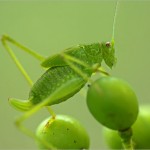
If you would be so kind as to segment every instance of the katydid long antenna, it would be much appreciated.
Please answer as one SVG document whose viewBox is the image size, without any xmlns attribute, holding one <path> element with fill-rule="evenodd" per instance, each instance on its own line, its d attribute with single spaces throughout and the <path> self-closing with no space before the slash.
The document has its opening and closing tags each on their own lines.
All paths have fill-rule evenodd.
<svg viewBox="0 0 150 150">
<path fill-rule="evenodd" d="M 114 43 L 114 38 L 115 30 L 116 20 L 118 8 L 119 2 L 119 0 L 117 0 L 115 7 L 115 12 L 113 20 L 113 24 L 112 33 L 112 43 Z"/>
</svg>

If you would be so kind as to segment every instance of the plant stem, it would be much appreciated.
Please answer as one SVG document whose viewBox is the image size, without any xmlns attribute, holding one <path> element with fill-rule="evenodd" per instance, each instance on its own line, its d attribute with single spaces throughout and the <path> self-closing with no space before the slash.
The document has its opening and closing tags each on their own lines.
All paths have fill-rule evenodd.
<svg viewBox="0 0 150 150">
<path fill-rule="evenodd" d="M 122 140 L 122 142 L 124 150 L 134 150 L 134 148 L 132 138 L 132 129 L 130 128 L 128 129 L 123 131 L 119 131 L 119 134 Z"/>
</svg>

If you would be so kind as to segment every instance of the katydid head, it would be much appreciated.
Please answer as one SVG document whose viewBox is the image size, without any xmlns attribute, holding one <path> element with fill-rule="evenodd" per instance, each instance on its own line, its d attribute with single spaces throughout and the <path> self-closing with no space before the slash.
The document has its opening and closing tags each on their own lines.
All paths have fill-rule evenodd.
<svg viewBox="0 0 150 150">
<path fill-rule="evenodd" d="M 115 30 L 116 19 L 118 7 L 119 0 L 117 0 L 115 8 L 115 12 L 113 21 L 112 36 L 112 41 L 110 42 L 106 42 L 101 44 L 102 46 L 102 55 L 104 60 L 107 65 L 111 68 L 116 64 L 116 60 L 117 60 L 115 56 L 114 40 L 114 36 Z"/>
<path fill-rule="evenodd" d="M 116 61 L 115 52 L 114 44 L 114 40 L 111 41 L 113 42 L 105 42 L 101 44 L 102 48 L 102 55 L 104 60 L 107 65 L 111 68 L 115 65 Z"/>
</svg>

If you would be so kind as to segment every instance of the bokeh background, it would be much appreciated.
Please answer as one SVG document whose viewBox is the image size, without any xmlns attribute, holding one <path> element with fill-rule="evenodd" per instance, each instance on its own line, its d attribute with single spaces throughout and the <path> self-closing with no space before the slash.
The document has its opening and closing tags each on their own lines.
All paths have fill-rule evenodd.
<svg viewBox="0 0 150 150">
<path fill-rule="evenodd" d="M 46 56 L 52 55 L 68 47 L 82 43 L 89 43 L 105 41 L 110 41 L 112 37 L 112 30 L 116 1 L 80 0 L 66 1 L 68 0 L 54 1 L 47 0 L 35 1 L 9 1 L 0 1 L 0 35 L 7 34 L 28 47 Z M 130 83 L 137 94 L 140 104 L 149 103 L 150 97 L 149 92 L 150 78 L 150 1 L 144 1 L 120 1 L 119 3 L 116 20 L 115 31 L 115 45 L 118 62 L 112 71 L 106 67 L 110 74 L 122 78 Z M 15 126 L 14 123 L 15 118 L 23 114 L 10 107 L 7 101 L 8 97 L 14 97 L 22 99 L 27 99 L 30 88 L 6 52 L 1 43 L 0 44 L 0 149 L 35 149 L 37 148 L 34 140 L 21 133 Z M 86 99 L 82 94 L 78 93 L 67 101 L 58 105 L 52 107 L 56 113 L 71 115 L 80 121 L 86 127 L 91 139 L 91 145 L 90 149 L 102 149 L 107 148 L 102 135 L 102 127 L 92 116 L 89 112 L 86 105 Z M 10 44 L 34 82 L 39 78 L 44 71 L 41 68 L 39 62 L 27 54 L 21 51 L 13 45 Z M 49 115 L 46 110 L 43 109 L 37 113 L 25 122 L 27 126 L 34 130 L 39 123 Z M 86 88 L 82 91 L 85 92 Z"/>
</svg>

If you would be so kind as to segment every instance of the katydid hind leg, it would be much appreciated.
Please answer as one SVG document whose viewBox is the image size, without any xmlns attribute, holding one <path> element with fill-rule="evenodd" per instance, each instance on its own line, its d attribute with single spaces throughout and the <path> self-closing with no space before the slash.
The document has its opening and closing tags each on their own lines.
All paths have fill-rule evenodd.
<svg viewBox="0 0 150 150">
<path fill-rule="evenodd" d="M 26 135 L 30 137 L 36 141 L 42 143 L 44 145 L 46 146 L 44 147 L 48 147 L 46 148 L 56 150 L 56 148 L 50 143 L 49 143 L 42 139 L 37 137 L 35 133 L 36 132 L 34 132 L 26 127 L 22 124 L 22 121 L 18 120 L 16 120 L 16 125 L 19 129 L 19 130 L 25 134 Z"/>
<path fill-rule="evenodd" d="M 14 62 L 21 73 L 24 77 L 25 79 L 32 88 L 33 83 L 30 77 L 27 72 L 26 72 L 24 68 L 16 56 L 13 51 L 8 45 L 5 39 L 3 37 L 2 39 L 2 43 L 4 47 Z"/>
<path fill-rule="evenodd" d="M 43 140 L 38 138 L 35 133 L 35 132 L 32 131 L 23 125 L 23 122 L 26 120 L 38 111 L 43 107 L 48 104 L 51 99 L 49 99 L 51 98 L 47 99 L 44 101 L 38 104 L 31 108 L 23 114 L 17 119 L 15 123 L 16 125 L 19 129 L 21 131 L 28 136 L 34 139 L 34 140 L 38 140 L 39 142 L 43 143 L 43 146 L 44 144 L 47 148 L 51 149 L 55 149 L 54 150 L 56 149 L 52 144 L 47 142 Z M 53 111 L 49 109 L 52 117 L 50 118 L 54 119 L 55 117 L 55 113 L 53 112 L 51 112 Z M 15 100 L 14 98 L 13 100 Z"/>
<path fill-rule="evenodd" d="M 40 61 L 43 61 L 45 58 L 39 54 L 28 48 L 16 41 L 10 37 L 6 35 L 3 35 L 1 39 L 3 45 L 6 50 L 14 62 L 21 73 L 24 77 L 26 81 L 27 81 L 30 86 L 34 85 L 33 84 L 33 83 L 30 77 L 22 65 L 19 60 L 16 56 L 15 54 L 8 44 L 8 42 L 14 45 L 19 48 L 21 48 L 19 49 L 27 53 L 35 58 Z"/>
<path fill-rule="evenodd" d="M 8 42 L 9 42 L 20 48 L 22 50 L 29 54 L 40 61 L 42 61 L 46 59 L 41 55 L 28 48 L 21 44 L 16 41 L 7 35 L 3 35 L 1 39 L 3 45 L 6 50 L 9 54 L 12 59 L 15 63 L 17 67 L 22 74 L 25 78 L 28 83 L 29 83 L 30 87 L 34 86 L 33 85 L 33 83 L 30 77 L 27 72 L 26 72 L 24 68 L 16 56 L 13 51 L 7 43 Z M 14 101 L 15 103 L 15 100 Z"/>
<path fill-rule="evenodd" d="M 16 47 L 21 48 L 19 49 L 27 53 L 35 58 L 40 61 L 46 60 L 45 59 L 45 57 L 38 53 L 32 50 L 21 44 L 9 36 L 8 35 L 4 35 L 1 37 L 2 43 L 4 41 L 6 44 L 8 42 L 16 46 Z"/>
</svg>

